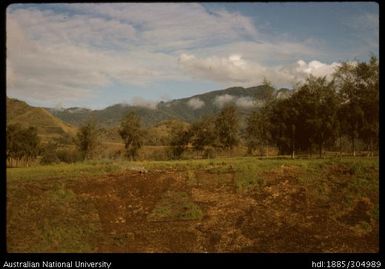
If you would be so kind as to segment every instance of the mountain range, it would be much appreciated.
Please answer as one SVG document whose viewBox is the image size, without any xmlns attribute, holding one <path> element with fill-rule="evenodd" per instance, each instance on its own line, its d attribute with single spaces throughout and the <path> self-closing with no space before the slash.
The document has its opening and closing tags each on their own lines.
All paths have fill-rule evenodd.
<svg viewBox="0 0 385 269">
<path fill-rule="evenodd" d="M 172 119 L 182 120 L 190 123 L 199 118 L 206 115 L 212 115 L 219 112 L 224 105 L 231 103 L 236 105 L 241 115 L 246 114 L 257 107 L 261 106 L 266 99 L 271 95 L 276 98 L 288 95 L 291 90 L 284 88 L 277 90 L 271 87 L 264 85 L 248 88 L 238 87 L 234 87 L 222 90 L 213 91 L 185 98 L 172 100 L 166 102 L 162 101 L 151 107 L 144 105 L 143 106 L 123 104 L 116 104 L 100 110 L 92 110 L 84 108 L 75 107 L 64 109 L 47 108 L 52 114 L 65 122 L 75 126 L 79 126 L 89 119 L 94 119 L 102 126 L 108 128 L 118 126 L 122 117 L 129 112 L 136 112 L 141 118 L 144 126 L 149 127 L 162 121 Z"/>
<path fill-rule="evenodd" d="M 238 87 L 234 87 L 221 90 L 213 91 L 185 98 L 172 100 L 166 102 L 162 101 L 157 104 L 152 106 L 144 105 L 115 104 L 104 109 L 94 110 L 78 107 L 73 107 L 64 109 L 35 107 L 29 105 L 23 101 L 7 97 L 7 124 L 18 123 L 24 126 L 35 126 L 38 130 L 38 134 L 45 139 L 72 136 L 76 133 L 78 127 L 89 120 L 95 120 L 99 126 L 106 129 L 117 128 L 123 116 L 132 111 L 138 114 L 142 121 L 144 127 L 157 127 L 161 122 L 172 120 L 176 120 L 190 123 L 206 115 L 213 115 L 217 113 L 222 109 L 224 105 L 232 103 L 236 106 L 242 118 L 253 110 L 261 106 L 268 97 L 281 98 L 287 96 L 292 92 L 288 89 L 282 88 L 278 90 L 266 85 L 262 85 L 248 88 Z"/>
</svg>

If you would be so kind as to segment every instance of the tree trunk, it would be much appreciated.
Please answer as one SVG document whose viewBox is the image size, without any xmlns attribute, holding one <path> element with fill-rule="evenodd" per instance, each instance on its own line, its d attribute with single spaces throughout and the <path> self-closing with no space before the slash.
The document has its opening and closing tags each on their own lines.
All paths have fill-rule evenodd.
<svg viewBox="0 0 385 269">
<path fill-rule="evenodd" d="M 261 143 L 260 148 L 260 157 L 264 157 L 264 155 L 265 155 L 263 151 L 264 147 L 264 145 L 265 144 Z"/>
<path fill-rule="evenodd" d="M 352 145 L 353 157 L 357 156 L 356 155 L 355 146 L 355 138 L 353 135 L 352 140 Z"/>
<path fill-rule="evenodd" d="M 369 143 L 370 149 L 370 156 L 373 157 L 374 156 L 373 147 L 373 140 L 374 139 L 370 138 L 370 145 Z"/>
<path fill-rule="evenodd" d="M 292 128 L 292 151 L 291 158 L 294 159 L 295 157 L 295 139 L 294 141 L 295 135 L 295 127 L 293 123 Z"/>
<path fill-rule="evenodd" d="M 323 142 L 319 143 L 319 157 L 322 158 L 322 152 L 323 146 L 322 148 L 322 143 Z"/>
</svg>

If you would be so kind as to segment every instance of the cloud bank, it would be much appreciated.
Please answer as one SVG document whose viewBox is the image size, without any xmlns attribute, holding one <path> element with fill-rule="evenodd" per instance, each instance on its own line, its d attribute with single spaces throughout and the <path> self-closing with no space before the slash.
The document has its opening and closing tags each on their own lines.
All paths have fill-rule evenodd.
<svg viewBox="0 0 385 269">
<path fill-rule="evenodd" d="M 146 108 L 153 109 L 153 110 L 157 108 L 157 106 L 158 102 L 147 100 L 141 97 L 134 97 L 132 98 L 131 99 L 130 104 L 134 106 L 137 106 Z"/>
<path fill-rule="evenodd" d="M 278 85 L 293 84 L 299 81 L 303 81 L 307 76 L 311 75 L 319 77 L 322 76 L 330 77 L 330 76 L 340 64 L 335 62 L 330 64 L 323 63 L 315 60 L 307 63 L 303 60 L 299 60 L 295 63 L 281 67 L 264 67 L 257 63 L 244 60 L 241 55 L 234 54 L 226 58 L 213 57 L 199 58 L 194 55 L 188 54 L 181 54 L 179 58 L 179 63 L 186 72 L 197 78 L 206 79 L 228 84 L 255 85 L 262 83 L 264 77 Z"/>
<path fill-rule="evenodd" d="M 261 102 L 257 101 L 253 98 L 249 96 L 243 96 L 239 97 L 227 94 L 225 94 L 216 97 L 213 102 L 214 105 L 220 108 L 221 108 L 228 104 L 232 103 L 239 107 L 244 108 L 252 108 L 257 106 L 257 107 L 262 105 Z"/>
<path fill-rule="evenodd" d="M 191 98 L 187 103 L 187 105 L 193 109 L 194 110 L 198 109 L 204 106 L 205 104 L 205 102 L 198 98 Z"/>
<path fill-rule="evenodd" d="M 13 97 L 30 100 L 41 100 L 47 104 L 56 104 L 59 100 L 65 103 L 76 100 L 102 99 L 110 94 L 109 90 L 119 88 L 122 99 L 134 96 L 131 92 L 131 88 L 154 89 L 161 91 L 165 84 L 172 82 L 212 82 L 219 86 L 254 86 L 260 84 L 264 77 L 277 86 L 289 86 L 311 74 L 317 76 L 329 76 L 338 63 L 321 60 L 326 55 L 330 55 L 331 49 L 315 38 L 310 36 L 299 38 L 291 37 L 286 33 L 263 31 L 263 27 L 256 23 L 254 18 L 235 11 L 222 8 L 208 8 L 204 4 L 194 3 L 105 3 L 103 4 L 66 4 L 12 5 L 8 7 L 6 15 L 7 58 L 6 65 L 7 93 Z M 378 16 L 371 14 L 364 14 L 351 24 L 357 33 L 366 32 L 376 34 L 378 29 Z M 378 47 L 378 33 L 369 45 L 372 50 Z M 199 101 L 192 101 L 190 107 L 197 109 L 202 105 Z M 238 104 L 246 106 L 251 102 L 241 99 Z M 363 48 L 356 48 L 362 54 Z"/>
<path fill-rule="evenodd" d="M 231 95 L 227 94 L 223 94 L 225 95 L 222 95 L 215 97 L 214 102 L 213 100 L 214 105 L 215 105 L 221 108 L 222 107 L 231 102 L 235 99 L 235 97 Z"/>
</svg>

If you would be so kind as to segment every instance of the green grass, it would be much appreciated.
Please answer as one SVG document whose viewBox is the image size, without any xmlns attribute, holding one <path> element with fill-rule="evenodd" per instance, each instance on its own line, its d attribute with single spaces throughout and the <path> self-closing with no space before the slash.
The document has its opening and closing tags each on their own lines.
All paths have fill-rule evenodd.
<svg viewBox="0 0 385 269">
<path fill-rule="evenodd" d="M 52 179 L 56 179 L 60 178 L 65 179 L 73 179 L 94 176 L 98 176 L 107 174 L 112 173 L 117 173 L 121 171 L 124 167 L 120 165 L 115 164 L 112 162 L 86 162 L 82 163 L 64 164 L 45 165 L 29 167 L 17 168 L 7 168 L 7 178 L 8 182 L 12 182 L 14 180 L 27 180 Z"/>
<path fill-rule="evenodd" d="M 158 203 L 153 210 L 147 217 L 147 221 L 166 221 L 189 220 L 193 220 L 202 219 L 203 213 L 199 207 L 193 203 L 187 193 L 183 192 L 174 192 L 168 191 L 164 193 L 162 199 Z"/>
<path fill-rule="evenodd" d="M 38 180 L 30 182 L 26 181 L 15 184 L 8 184 L 7 236 L 8 240 L 8 250 L 14 252 L 91 252 L 95 251 L 92 243 L 99 238 L 101 231 L 101 226 L 97 211 L 94 204 L 88 198 L 77 195 L 62 182 L 54 180 L 47 185 L 38 184 Z M 45 186 L 47 190 L 43 191 L 39 190 L 40 186 Z M 33 191 L 39 191 L 39 195 L 35 195 Z"/>
<path fill-rule="evenodd" d="M 348 165 L 353 173 L 366 178 L 368 169 L 378 169 L 378 158 L 372 158 L 361 157 L 353 158 L 345 158 L 341 160 L 339 158 L 325 159 L 260 159 L 253 157 L 237 157 L 235 158 L 225 158 L 194 160 L 160 161 L 138 161 L 134 162 L 124 161 L 91 161 L 79 163 L 68 164 L 40 165 L 31 167 L 15 168 L 7 168 L 7 180 L 10 181 L 17 179 L 35 179 L 58 178 L 74 178 L 95 176 L 107 174 L 121 173 L 126 170 L 141 168 L 149 170 L 175 170 L 179 171 L 198 170 L 206 170 L 214 174 L 219 174 L 233 171 L 236 173 L 241 186 L 251 184 L 243 182 L 259 183 L 257 175 L 259 172 L 264 171 L 282 166 L 296 166 L 311 173 L 317 174 L 322 168 L 335 164 Z"/>
<path fill-rule="evenodd" d="M 241 157 L 237 158 L 221 158 L 208 160 L 146 161 L 131 162 L 125 161 L 91 161 L 82 163 L 53 165 L 7 169 L 7 225 L 8 251 L 15 252 L 94 252 L 103 236 L 100 217 L 95 202 L 89 197 L 76 193 L 76 184 L 86 182 L 93 189 L 92 181 L 104 176 L 114 174 L 124 175 L 125 171 L 135 170 L 143 168 L 149 171 L 149 179 L 167 170 L 174 177 L 181 175 L 185 178 L 186 189 L 166 190 L 147 216 L 148 222 L 188 220 L 201 220 L 205 212 L 192 201 L 188 189 L 195 188 L 207 189 L 211 182 L 223 184 L 233 184 L 236 192 L 253 195 L 253 191 L 258 192 L 270 184 L 275 186 L 288 179 L 296 181 L 293 186 L 300 186 L 306 190 L 306 197 L 321 207 L 333 204 L 333 210 L 329 214 L 338 217 L 348 209 L 353 209 L 359 200 L 369 198 L 373 207 L 369 210 L 373 220 L 379 219 L 378 195 L 379 189 L 378 183 L 379 163 L 378 158 L 359 157 L 338 159 L 261 159 L 250 157 Z M 357 227 L 357 232 L 367 232 L 369 225 L 365 223 Z M 233 177 L 233 181 L 227 180 Z M 274 184 L 269 180 L 275 180 Z"/>
</svg>

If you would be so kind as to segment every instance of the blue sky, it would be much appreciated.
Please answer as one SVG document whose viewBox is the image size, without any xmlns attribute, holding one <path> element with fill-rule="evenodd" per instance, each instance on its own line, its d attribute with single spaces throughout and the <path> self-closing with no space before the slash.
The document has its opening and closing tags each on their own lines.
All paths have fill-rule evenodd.
<svg viewBox="0 0 385 269">
<path fill-rule="evenodd" d="M 217 3 L 157 3 L 85 4 L 20 4 L 8 6 L 7 14 L 7 95 L 24 100 L 33 105 L 51 106 L 102 108 L 117 103 L 128 103 L 152 107 L 158 101 L 186 97 L 205 92 L 233 86 L 242 86 L 246 87 L 259 85 L 265 77 L 277 87 L 290 87 L 310 74 L 317 76 L 329 76 L 341 61 L 366 60 L 373 54 L 379 56 L 379 8 L 375 2 L 291 3 Z"/>
</svg>

